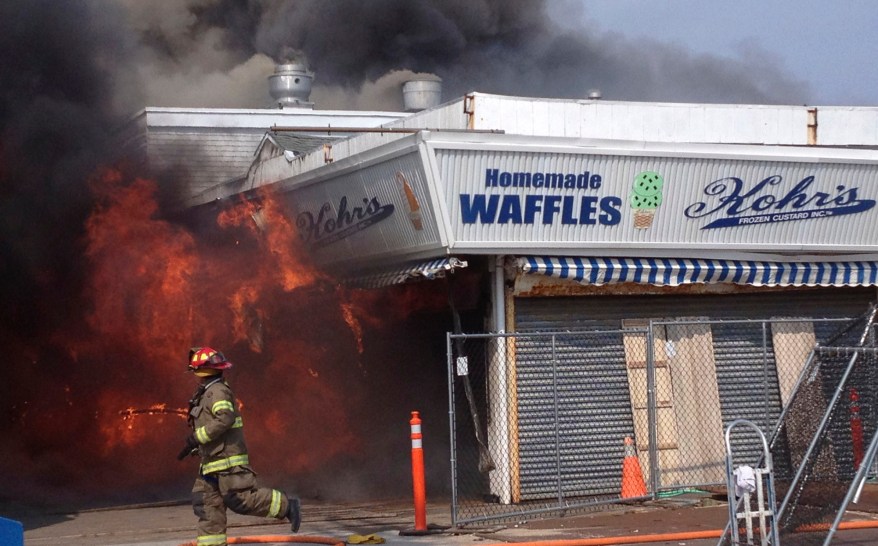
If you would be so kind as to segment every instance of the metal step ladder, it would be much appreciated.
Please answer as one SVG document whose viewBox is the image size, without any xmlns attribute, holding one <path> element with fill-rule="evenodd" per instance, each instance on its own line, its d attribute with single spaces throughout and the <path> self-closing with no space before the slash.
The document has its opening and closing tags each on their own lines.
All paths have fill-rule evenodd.
<svg viewBox="0 0 878 546">
<path fill-rule="evenodd" d="M 737 419 L 728 425 L 725 432 L 726 462 L 726 472 L 728 492 L 729 522 L 717 546 L 756 546 L 780 546 L 777 526 L 775 490 L 772 471 L 772 460 L 767 441 L 762 431 L 751 421 L 744 419 Z M 762 466 L 755 468 L 743 465 L 736 468 L 731 445 L 731 432 L 737 427 L 746 427 L 752 429 L 761 441 L 763 448 Z M 753 477 L 751 485 L 748 479 L 745 487 L 737 487 L 739 475 L 743 477 Z M 741 533 L 742 525 L 746 535 L 742 540 Z M 759 542 L 754 542 L 757 533 Z"/>
</svg>

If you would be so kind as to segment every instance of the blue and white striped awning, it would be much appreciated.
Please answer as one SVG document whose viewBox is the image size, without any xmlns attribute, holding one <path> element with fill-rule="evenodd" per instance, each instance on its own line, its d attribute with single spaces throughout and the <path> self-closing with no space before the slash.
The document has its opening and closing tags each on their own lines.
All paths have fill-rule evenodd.
<svg viewBox="0 0 878 546">
<path fill-rule="evenodd" d="M 343 284 L 356 288 L 377 288 L 419 280 L 431 280 L 444 277 L 448 272 L 452 272 L 456 269 L 467 267 L 467 262 L 453 257 L 444 258 L 400 266 L 390 269 L 343 280 Z"/>
<path fill-rule="evenodd" d="M 878 284 L 878 262 L 870 261 L 826 262 L 777 262 L 734 260 L 713 260 L 654 258 L 523 257 L 517 260 L 522 272 L 572 280 L 587 285 L 599 285 L 630 282 L 660 286 L 676 286 L 694 283 L 726 283 L 757 286 L 873 286 Z"/>
</svg>

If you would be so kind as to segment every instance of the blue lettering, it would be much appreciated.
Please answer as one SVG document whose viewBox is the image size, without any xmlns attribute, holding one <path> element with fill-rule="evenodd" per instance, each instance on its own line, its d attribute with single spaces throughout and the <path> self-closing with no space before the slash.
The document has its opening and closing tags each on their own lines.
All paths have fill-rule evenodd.
<svg viewBox="0 0 878 546">
<path fill-rule="evenodd" d="M 728 177 L 710 183 L 704 188 L 704 193 L 709 196 L 719 195 L 718 204 L 713 208 L 707 211 L 708 204 L 704 202 L 700 202 L 694 203 L 685 209 L 684 214 L 690 218 L 698 218 L 706 216 L 722 210 L 729 202 L 735 204 L 744 182 L 740 178 Z M 727 196 L 720 195 L 730 189 L 731 195 Z"/>
<path fill-rule="evenodd" d="M 761 192 L 767 185 L 776 185 L 780 183 L 782 179 L 779 175 L 773 175 L 756 184 L 750 191 L 742 195 L 734 195 L 734 203 L 728 208 L 727 213 L 735 215 L 755 207 L 745 207 L 744 205 L 746 200 Z M 771 196 L 772 200 L 773 203 L 773 196 Z"/>
<path fill-rule="evenodd" d="M 538 188 L 543 186 L 545 179 L 545 175 L 542 173 L 534 173 L 532 177 L 532 180 L 533 186 Z"/>
<path fill-rule="evenodd" d="M 512 195 L 505 195 L 502 202 L 498 219 L 498 223 L 503 224 L 511 222 L 515 224 L 520 224 L 522 221 L 522 215 L 521 204 L 518 196 Z"/>
<path fill-rule="evenodd" d="M 777 203 L 775 208 L 782 209 L 788 206 L 788 205 L 795 209 L 801 208 L 807 205 L 813 198 L 803 192 L 814 182 L 814 176 L 809 176 L 799 182 L 781 199 Z"/>
<path fill-rule="evenodd" d="M 704 194 L 714 198 L 714 203 L 710 204 L 707 200 L 694 203 L 685 208 L 684 213 L 688 218 L 700 218 L 712 215 L 721 216 L 701 228 L 708 229 L 760 223 L 798 220 L 843 214 L 852 214 L 873 208 L 876 203 L 872 200 L 858 198 L 858 188 L 848 188 L 843 185 L 835 185 L 835 194 L 810 190 L 815 181 L 815 176 L 808 176 L 801 179 L 789 190 L 780 196 L 771 192 L 771 187 L 781 184 L 783 180 L 780 175 L 773 175 L 763 179 L 748 191 L 744 192 L 744 182 L 740 178 L 730 177 L 713 181 L 704 187 Z M 785 214 L 757 214 L 767 211 L 801 210 L 806 207 L 811 207 L 800 214 L 789 212 Z"/>
<path fill-rule="evenodd" d="M 489 188 L 498 186 L 499 169 L 494 169 L 486 169 L 485 186 Z"/>
<path fill-rule="evenodd" d="M 534 224 L 534 219 L 537 213 L 542 211 L 542 202 L 543 196 L 539 195 L 525 195 L 525 207 L 524 222 L 527 224 Z"/>
<path fill-rule="evenodd" d="M 588 183 L 590 175 L 590 171 L 586 171 L 576 176 L 576 189 L 588 189 Z"/>
<path fill-rule="evenodd" d="M 470 195 L 468 194 L 460 194 L 461 215 L 461 219 L 464 224 L 472 224 L 478 221 L 481 223 L 493 223 L 496 216 L 499 199 L 499 195 L 491 195 L 486 201 L 486 194 L 480 194 Z"/>
<path fill-rule="evenodd" d="M 562 187 L 564 178 L 564 175 L 560 173 L 545 173 L 545 187 L 554 189 Z"/>
<path fill-rule="evenodd" d="M 365 229 L 391 216 L 395 209 L 392 204 L 382 205 L 377 197 L 362 199 L 363 206 L 354 207 L 349 210 L 347 196 L 342 196 L 338 204 L 336 214 L 332 214 L 333 207 L 327 202 L 321 205 L 316 217 L 309 211 L 304 211 L 297 216 L 296 223 L 301 238 L 313 247 L 326 246 Z"/>
<path fill-rule="evenodd" d="M 554 223 L 554 217 L 556 213 L 560 212 L 560 204 L 562 197 L 551 195 L 545 197 L 543 220 L 542 223 L 546 225 L 550 225 Z"/>
<path fill-rule="evenodd" d="M 609 196 L 601 198 L 594 196 L 580 196 L 578 200 L 576 196 L 564 196 L 528 194 L 523 196 L 511 195 L 460 194 L 461 220 L 464 224 L 480 223 L 485 224 L 536 224 L 539 216 L 542 225 L 553 225 L 559 216 L 562 225 L 615 225 L 620 223 L 622 215 L 621 211 L 623 200 L 617 196 Z"/>
<path fill-rule="evenodd" d="M 775 201 L 775 196 L 768 194 L 770 195 L 764 195 L 756 199 L 751 207 L 752 210 L 757 211 L 762 211 L 768 209 Z"/>
<path fill-rule="evenodd" d="M 512 183 L 513 187 L 525 187 L 529 188 L 531 185 L 531 174 L 526 172 L 517 172 L 513 174 L 513 181 Z"/>
<path fill-rule="evenodd" d="M 579 173 L 547 172 L 529 172 L 525 171 L 515 172 L 501 171 L 497 168 L 487 168 L 485 172 L 485 188 L 492 188 L 502 187 L 529 188 L 566 189 L 570 190 L 577 189 L 583 190 L 600 188 L 602 183 L 601 175 L 587 170 Z"/>
<path fill-rule="evenodd" d="M 838 196 L 834 201 L 836 205 L 843 206 L 852 203 L 858 202 L 857 195 L 857 188 L 853 188 L 845 192 L 845 186 L 839 185 L 836 189 L 840 192 Z"/>
<path fill-rule="evenodd" d="M 580 205 L 580 218 L 579 220 L 580 224 L 593 225 L 596 223 L 595 215 L 597 208 L 598 198 L 595 196 L 583 196 Z"/>
<path fill-rule="evenodd" d="M 616 225 L 620 223 L 622 214 L 621 216 L 622 198 L 615 196 L 609 196 L 601 199 L 600 206 L 602 212 L 599 218 L 601 225 Z"/>
<path fill-rule="evenodd" d="M 562 217 L 562 224 L 569 225 L 574 225 L 578 223 L 577 218 L 573 215 L 574 205 L 574 196 L 563 196 Z"/>
</svg>

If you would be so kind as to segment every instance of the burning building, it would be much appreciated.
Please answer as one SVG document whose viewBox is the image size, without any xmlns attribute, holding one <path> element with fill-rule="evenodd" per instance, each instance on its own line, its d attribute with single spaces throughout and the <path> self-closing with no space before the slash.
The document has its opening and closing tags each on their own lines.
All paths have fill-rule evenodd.
<svg viewBox="0 0 878 546">
<path fill-rule="evenodd" d="M 423 401 L 444 395 L 443 387 L 382 398 L 389 382 L 400 385 L 430 379 L 430 372 L 413 378 L 409 364 L 422 362 L 408 342 L 422 347 L 443 342 L 409 334 L 407 347 L 394 349 L 401 359 L 385 359 L 399 322 L 439 324 L 432 318 L 445 307 L 445 298 L 406 288 L 380 297 L 343 290 L 312 264 L 282 203 L 266 193 L 259 200 L 229 199 L 196 209 L 184 207 L 184 201 L 245 180 L 255 157 L 290 160 L 347 136 L 410 115 L 405 112 L 315 110 L 308 99 L 307 72 L 302 65 L 287 61 L 269 77 L 273 105 L 265 108 L 145 108 L 112 134 L 92 145 L 106 155 L 82 166 L 81 180 L 68 168 L 64 178 L 83 183 L 66 202 L 68 215 L 5 248 L 9 271 L 9 326 L 3 333 L 17 366 L 4 386 L 6 409 L 4 459 L 24 470 L 4 494 L 4 499 L 35 503 L 50 489 L 52 502 L 104 503 L 186 496 L 192 465 L 166 464 L 185 430 L 184 405 L 194 384 L 184 371 L 182 356 L 193 343 L 220 346 L 245 374 L 234 380 L 242 392 L 262 393 L 240 401 L 253 425 L 249 437 L 254 449 L 274 443 L 278 449 L 267 449 L 260 465 L 306 497 L 350 497 L 387 494 L 404 488 L 408 412 Z M 64 267 L 44 266 L 25 248 L 38 238 L 58 247 L 53 256 Z M 24 152 L 20 161 L 7 159 L 3 179 L 16 182 L 31 167 Z M 101 461 L 98 475 L 86 476 L 82 461 Z M 374 443 L 379 456 L 362 458 L 364 442 Z M 6 139 L 4 153 L 17 151 L 18 139 Z M 377 311 L 388 296 L 396 302 L 392 310 Z M 397 418 L 401 434 L 386 427 Z M 42 230 L 59 229 L 55 236 L 42 237 Z M 25 258 L 31 261 L 19 270 L 12 266 Z M 388 478 L 371 485 L 372 474 Z M 53 378 L 40 388 L 38 377 Z M 364 345 L 364 335 L 378 338 Z M 25 295 L 12 286 L 28 287 Z"/>
<path fill-rule="evenodd" d="M 808 325 L 798 334 L 804 344 L 813 343 L 815 324 L 825 318 L 858 316 L 876 297 L 876 194 L 875 109 L 745 105 L 665 104 L 524 98 L 476 92 L 387 124 L 379 131 L 350 137 L 291 160 L 274 152 L 255 162 L 245 182 L 211 189 L 210 200 L 255 196 L 268 189 L 284 203 L 308 253 L 319 268 L 348 285 L 370 288 L 468 272 L 490 296 L 477 303 L 485 323 L 471 334 L 524 334 L 619 329 L 649 320 L 761 320 L 790 316 Z M 523 430 L 538 430 L 542 410 L 515 402 L 553 396 L 534 366 L 554 350 L 547 340 L 528 351 L 495 348 L 484 371 L 483 413 L 489 448 L 503 456 L 479 467 L 489 476 L 481 490 L 503 504 L 554 497 L 552 470 L 553 450 L 527 452 Z M 609 462 L 600 467 L 575 466 L 571 480 L 594 492 L 616 477 L 619 430 L 635 434 L 637 377 L 630 355 L 633 339 L 622 334 L 600 354 L 618 354 L 591 371 L 603 379 L 594 394 L 607 399 L 607 404 L 594 404 L 586 394 L 574 409 L 581 416 L 566 432 L 590 447 L 580 457 Z M 709 356 L 696 367 L 744 378 L 748 368 L 738 356 L 764 341 L 714 329 Z M 716 411 L 695 424 L 678 414 L 674 439 L 664 438 L 664 449 L 703 442 L 696 433 L 713 422 L 720 432 L 740 394 L 713 382 Z M 653 358 L 672 361 L 686 342 L 668 333 Z M 456 359 L 468 357 L 449 342 L 447 362 L 451 383 Z M 639 449 L 650 449 L 646 428 L 637 433 Z M 187 203 L 196 210 L 212 201 L 195 195 Z M 787 373 L 778 354 L 774 378 Z M 586 358 L 593 349 L 582 348 L 570 358 Z M 674 464 L 665 460 L 660 469 L 673 476 Z M 586 370 L 580 393 L 590 392 Z M 772 399 L 779 412 L 783 388 Z"/>
<path fill-rule="evenodd" d="M 78 497 L 126 500 L 185 495 L 192 468 L 170 464 L 186 429 L 178 411 L 192 390 L 182 362 L 190 344 L 216 344 L 238 365 L 235 377 L 259 469 L 307 495 L 397 493 L 407 490 L 407 411 L 422 410 L 430 487 L 447 485 L 447 449 L 448 331 L 512 333 L 626 324 L 652 317 L 849 315 L 874 297 L 874 109 L 770 105 L 801 102 L 800 86 L 769 65 L 757 79 L 735 62 L 697 63 L 659 45 L 640 55 L 632 45 L 557 30 L 540 2 L 386 2 L 378 9 L 360 2 L 176 3 L 169 18 L 136 1 L 102 8 L 46 2 L 0 7 L 4 91 L 0 95 L 0 175 L 4 194 L 4 342 L 13 364 L 0 388 L 4 404 L 2 459 L 22 471 L 4 493 L 13 498 L 42 499 L 46 490 Z M 366 95 L 367 85 L 402 67 L 442 77 L 442 94 L 456 98 L 442 104 L 437 77 L 404 86 L 413 103 L 395 108 L 330 111 L 304 91 L 311 71 L 296 62 L 271 62 L 288 42 L 321 62 L 326 95 Z M 484 493 L 504 503 L 544 494 L 543 455 L 495 460 Z M 597 438 L 628 430 L 634 409 L 625 361 L 610 360 L 599 370 L 614 409 Z M 514 404 L 480 408 L 489 445 L 514 445 L 531 415 Z M 258 96 L 264 95 L 266 75 L 275 86 L 268 107 L 210 108 L 226 86 L 239 96 L 239 75 L 260 71 Z M 503 383 L 530 363 L 523 357 L 490 370 L 490 379 L 473 386 L 477 397 L 506 390 L 524 396 L 548 397 L 534 382 Z M 111 136 L 123 91 L 141 99 L 140 88 L 179 106 L 147 107 Z M 615 464 L 616 437 L 591 447 L 590 456 Z M 118 33 L 124 5 L 134 16 L 137 41 Z M 108 167 L 107 152 L 121 139 L 126 160 Z M 595 84 L 619 102 L 584 97 Z M 654 75 L 654 66 L 674 66 L 673 76 Z M 536 493 L 516 478 L 530 472 Z M 592 472 L 599 478 L 615 471 L 607 465 Z M 723 340 L 738 348 L 751 340 Z"/>
</svg>

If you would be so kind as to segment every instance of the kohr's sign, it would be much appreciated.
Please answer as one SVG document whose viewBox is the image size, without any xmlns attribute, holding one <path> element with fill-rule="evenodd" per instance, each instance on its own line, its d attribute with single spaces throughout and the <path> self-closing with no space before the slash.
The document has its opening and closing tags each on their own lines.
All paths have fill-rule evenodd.
<svg viewBox="0 0 878 546">
<path fill-rule="evenodd" d="M 603 176 L 587 170 L 573 173 L 555 172 L 514 172 L 502 171 L 496 168 L 487 168 L 484 175 L 484 193 L 460 193 L 459 198 L 461 220 L 463 224 L 500 224 L 529 225 L 538 224 L 551 225 L 557 222 L 563 225 L 618 225 L 621 220 L 622 199 L 616 195 L 603 196 L 591 194 L 603 188 Z"/>
<path fill-rule="evenodd" d="M 305 243 L 314 248 L 322 247 L 341 240 L 365 229 L 391 216 L 396 208 L 390 203 L 382 204 L 377 196 L 373 197 L 363 197 L 359 205 L 350 205 L 346 195 L 340 198 L 336 206 L 326 201 L 317 211 L 303 211 L 297 217 L 296 222 L 299 233 Z"/>
<path fill-rule="evenodd" d="M 813 175 L 804 177 L 787 190 L 780 189 L 784 181 L 782 175 L 777 174 L 766 177 L 748 189 L 743 179 L 736 177 L 727 177 L 710 182 L 703 188 L 704 200 L 689 204 L 683 212 L 687 218 L 711 220 L 700 229 L 712 229 L 805 220 L 861 213 L 874 208 L 876 200 L 859 198 L 859 188 L 836 184 L 829 190 L 817 184 Z"/>
</svg>

